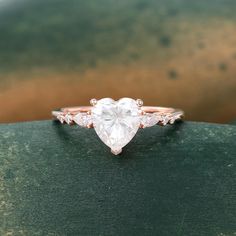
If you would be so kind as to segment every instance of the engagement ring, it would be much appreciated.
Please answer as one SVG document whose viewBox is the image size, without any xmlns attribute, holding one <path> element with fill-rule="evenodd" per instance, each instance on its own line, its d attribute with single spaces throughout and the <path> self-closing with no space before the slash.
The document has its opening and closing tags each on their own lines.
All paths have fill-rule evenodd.
<svg viewBox="0 0 236 236">
<path fill-rule="evenodd" d="M 158 124 L 159 125 L 174 124 L 174 122 L 183 118 L 184 114 L 182 110 L 171 108 L 151 106 L 143 106 L 143 101 L 140 99 L 135 100 L 130 98 L 122 98 L 116 101 L 110 98 L 105 98 L 98 100 L 92 98 L 90 102 L 91 106 L 85 106 L 62 108 L 58 111 L 52 111 L 53 116 L 62 123 L 66 123 L 70 125 L 77 124 L 80 126 L 90 128 L 94 128 L 99 137 L 107 146 L 111 148 L 111 152 L 116 155 L 120 154 L 122 152 L 122 148 L 130 142 L 137 132 L 139 128 L 144 128 L 153 126 Z"/>
</svg>

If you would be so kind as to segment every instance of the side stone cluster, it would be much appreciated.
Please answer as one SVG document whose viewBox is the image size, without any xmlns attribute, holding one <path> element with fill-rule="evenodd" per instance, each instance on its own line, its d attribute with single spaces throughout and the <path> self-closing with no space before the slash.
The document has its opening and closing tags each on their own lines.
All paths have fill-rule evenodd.
<svg viewBox="0 0 236 236">
<path fill-rule="evenodd" d="M 90 115 L 86 113 L 82 113 L 82 112 L 75 115 L 69 114 L 71 113 L 62 114 L 58 115 L 57 118 L 62 124 L 65 123 L 66 123 L 70 125 L 75 123 L 79 125 L 79 126 L 86 127 L 90 127 L 92 124 L 92 119 L 91 115 Z"/>
<path fill-rule="evenodd" d="M 158 125 L 162 125 L 164 126 L 168 124 L 173 124 L 176 120 L 180 120 L 182 114 L 178 113 L 170 114 L 163 114 L 156 112 L 158 113 L 146 113 L 142 115 L 141 114 L 140 124 L 141 128 L 144 128 L 151 127 L 158 124 Z M 57 118 L 62 124 L 65 123 L 70 124 L 68 125 L 76 124 L 83 127 L 91 127 L 93 123 L 92 117 L 90 114 L 81 112 L 75 115 L 69 114 L 71 113 L 62 114 L 58 115 Z"/>
<path fill-rule="evenodd" d="M 174 124 L 175 121 L 181 119 L 182 114 L 178 113 L 163 114 L 158 112 L 156 113 L 145 113 L 141 118 L 141 126 L 142 128 L 151 127 L 158 124 L 161 125 Z"/>
</svg>

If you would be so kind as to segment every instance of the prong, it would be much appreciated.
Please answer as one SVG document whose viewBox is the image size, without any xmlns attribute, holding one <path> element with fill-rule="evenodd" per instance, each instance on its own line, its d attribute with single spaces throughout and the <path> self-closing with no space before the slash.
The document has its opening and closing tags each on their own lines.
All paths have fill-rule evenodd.
<svg viewBox="0 0 236 236">
<path fill-rule="evenodd" d="M 90 104 L 93 106 L 95 106 L 97 102 L 98 101 L 94 98 L 90 100 Z"/>
<path fill-rule="evenodd" d="M 140 115 L 145 115 L 146 113 L 146 112 L 140 109 L 139 111 Z"/>
<path fill-rule="evenodd" d="M 111 149 L 111 152 L 115 155 L 119 155 L 122 151 L 122 149 L 116 150 Z"/>
<path fill-rule="evenodd" d="M 140 124 L 140 128 L 143 129 L 146 127 L 142 124 Z"/>
<path fill-rule="evenodd" d="M 71 114 L 69 113 L 67 113 L 64 117 L 64 121 L 69 125 L 71 125 L 73 123 L 73 119 Z"/>
<path fill-rule="evenodd" d="M 136 102 L 139 107 L 143 106 L 143 101 L 141 99 L 137 99 Z"/>
<path fill-rule="evenodd" d="M 65 117 L 61 114 L 60 114 L 56 117 L 61 123 L 62 124 L 63 124 L 65 120 Z"/>
<path fill-rule="evenodd" d="M 87 128 L 90 128 L 88 129 L 93 128 L 93 124 L 89 124 L 88 126 L 87 124 Z"/>
</svg>

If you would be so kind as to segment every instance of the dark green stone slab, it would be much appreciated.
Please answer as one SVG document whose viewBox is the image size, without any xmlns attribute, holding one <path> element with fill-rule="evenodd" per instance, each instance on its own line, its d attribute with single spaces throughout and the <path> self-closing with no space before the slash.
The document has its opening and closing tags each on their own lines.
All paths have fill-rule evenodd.
<svg viewBox="0 0 236 236">
<path fill-rule="evenodd" d="M 62 126 L 55 122 L 44 121 L 4 125 L 0 125 L 0 235 L 130 235 L 180 235 L 233 236 L 236 232 L 236 126 L 188 122 L 181 123 L 174 126 L 148 128 L 140 131 L 134 139 L 124 150 L 123 154 L 118 157 L 111 154 L 109 150 L 97 137 L 93 129 L 84 129 L 77 126 Z"/>
</svg>

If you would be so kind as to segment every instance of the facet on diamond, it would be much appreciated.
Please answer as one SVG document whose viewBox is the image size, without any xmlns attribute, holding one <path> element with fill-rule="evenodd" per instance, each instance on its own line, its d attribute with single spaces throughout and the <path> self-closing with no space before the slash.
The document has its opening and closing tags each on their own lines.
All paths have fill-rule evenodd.
<svg viewBox="0 0 236 236">
<path fill-rule="evenodd" d="M 73 117 L 74 122 L 79 125 L 83 127 L 88 127 L 92 124 L 92 120 L 91 115 L 90 115 L 86 113 L 79 113 Z"/>
<path fill-rule="evenodd" d="M 164 126 L 168 124 L 170 120 L 170 116 L 168 115 L 161 115 L 161 122 Z"/>
<path fill-rule="evenodd" d="M 64 116 L 60 114 L 60 115 L 57 116 L 57 118 L 61 123 L 62 125 L 64 122 Z"/>
<path fill-rule="evenodd" d="M 157 124 L 160 120 L 161 119 L 159 115 L 157 114 L 159 113 L 146 113 L 142 116 L 141 121 L 141 125 L 144 127 L 142 128 L 151 127 Z"/>
<path fill-rule="evenodd" d="M 71 124 L 73 120 L 72 115 L 68 113 L 64 116 L 64 120 L 67 124 Z"/>
<path fill-rule="evenodd" d="M 124 146 L 130 142 L 135 135 L 139 128 L 141 119 L 140 110 L 135 100 L 130 98 L 123 98 L 117 101 L 110 98 L 104 98 L 97 101 L 91 111 L 92 119 L 94 128 L 97 134 L 102 141 L 108 146 L 112 149 L 113 153 L 117 154 L 121 151 Z"/>
</svg>

